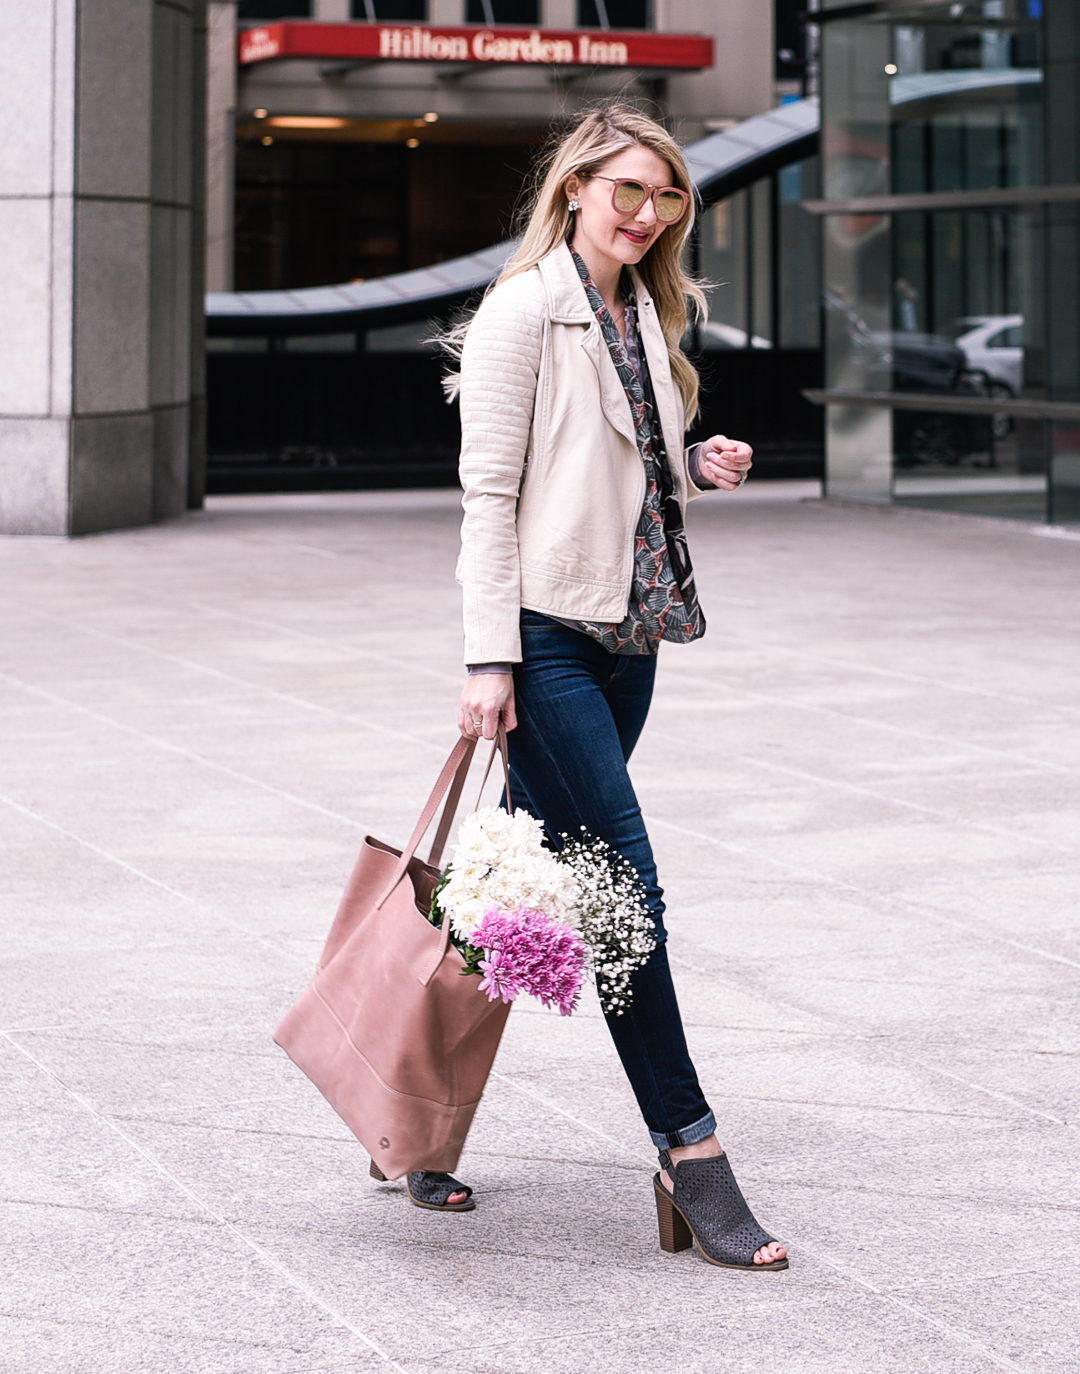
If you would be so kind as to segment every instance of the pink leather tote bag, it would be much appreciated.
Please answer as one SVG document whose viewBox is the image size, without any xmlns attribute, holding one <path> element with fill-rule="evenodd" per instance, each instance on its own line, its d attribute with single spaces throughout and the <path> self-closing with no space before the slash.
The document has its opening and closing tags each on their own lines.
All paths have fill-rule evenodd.
<svg viewBox="0 0 1080 1374">
<path fill-rule="evenodd" d="M 509 1003 L 488 1000 L 474 976 L 462 976 L 463 959 L 449 943 L 448 923 L 441 931 L 426 919 L 442 853 L 476 744 L 462 737 L 450 754 L 404 852 L 367 836 L 344 893 L 313 981 L 279 1025 L 273 1038 L 315 1084 L 367 1150 L 384 1175 L 392 1180 L 417 1169 L 453 1172 L 487 1080 L 509 1011 Z M 449 794 L 427 864 L 414 854 L 448 788 Z M 506 776 L 505 735 L 498 740 Z"/>
</svg>

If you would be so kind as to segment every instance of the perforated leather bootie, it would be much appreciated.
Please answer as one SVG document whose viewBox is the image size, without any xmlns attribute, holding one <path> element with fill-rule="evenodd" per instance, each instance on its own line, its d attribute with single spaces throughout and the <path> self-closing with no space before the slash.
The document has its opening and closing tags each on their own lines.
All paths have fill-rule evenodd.
<svg viewBox="0 0 1080 1374">
<path fill-rule="evenodd" d="M 758 1250 L 774 1241 L 757 1222 L 749 1208 L 734 1177 L 726 1154 L 703 1159 L 685 1159 L 674 1165 L 667 1150 L 658 1153 L 661 1167 L 673 1181 L 673 1193 L 665 1189 L 659 1172 L 653 1176 L 661 1249 L 671 1254 L 690 1248 L 695 1241 L 704 1258 L 714 1265 L 756 1272 L 780 1271 L 790 1267 L 787 1257 L 767 1263 L 754 1264 L 753 1256 Z"/>
<path fill-rule="evenodd" d="M 418 1207 L 431 1210 L 460 1212 L 473 1211 L 476 1207 L 471 1188 L 462 1184 L 448 1173 L 425 1171 L 415 1171 L 407 1174 L 407 1189 L 411 1202 Z M 372 1159 L 369 1170 L 370 1176 L 378 1181 L 386 1181 L 386 1177 Z M 458 1192 L 465 1192 L 466 1198 L 463 1202 L 450 1204 L 448 1198 Z"/>
</svg>

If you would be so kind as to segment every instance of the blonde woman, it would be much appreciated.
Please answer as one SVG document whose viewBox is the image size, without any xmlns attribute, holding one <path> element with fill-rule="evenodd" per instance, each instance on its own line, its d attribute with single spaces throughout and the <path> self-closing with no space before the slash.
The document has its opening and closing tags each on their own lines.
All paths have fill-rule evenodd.
<svg viewBox="0 0 1080 1374">
<path fill-rule="evenodd" d="M 688 1052 L 666 954 L 662 896 L 652 852 L 626 765 L 648 713 L 660 641 L 688 642 L 705 633 L 682 523 L 686 500 L 707 490 L 735 491 L 744 481 L 752 461 L 750 446 L 718 435 L 684 453 L 683 435 L 697 408 L 698 377 L 679 347 L 689 307 L 702 308 L 702 290 L 684 274 L 680 255 L 694 215 L 692 187 L 681 151 L 662 126 L 631 108 L 607 105 L 583 116 L 548 157 L 520 247 L 464 331 L 460 357 L 461 455 L 464 518 L 459 576 L 464 592 L 465 660 L 470 672 L 460 702 L 459 728 L 466 736 L 493 739 L 500 720 L 507 726 L 513 800 L 544 820 L 549 837 L 585 829 L 609 842 L 638 871 L 660 941 L 649 961 L 633 977 L 631 1006 L 607 1022 L 661 1162 L 654 1183 L 663 1249 L 686 1249 L 692 1233 L 705 1257 L 717 1265 L 763 1272 L 787 1268 L 786 1250 L 756 1223 L 731 1172 Z M 469 1191 L 447 1175 L 426 1175 L 420 1183 L 445 1208 L 470 1207 Z"/>
</svg>

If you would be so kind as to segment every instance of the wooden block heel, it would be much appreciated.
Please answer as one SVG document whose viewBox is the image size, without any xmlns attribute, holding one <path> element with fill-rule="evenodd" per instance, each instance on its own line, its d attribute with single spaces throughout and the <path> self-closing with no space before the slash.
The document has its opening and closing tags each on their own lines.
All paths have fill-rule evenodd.
<svg viewBox="0 0 1080 1374">
<path fill-rule="evenodd" d="M 691 1247 L 693 1243 L 693 1237 L 689 1226 L 670 1198 L 658 1182 L 654 1182 L 660 1243 L 661 1250 L 668 1253 L 676 1253 Z"/>
<path fill-rule="evenodd" d="M 371 1178 L 381 1182 L 386 1181 L 386 1177 L 376 1164 L 373 1159 L 370 1164 L 369 1174 Z"/>
</svg>

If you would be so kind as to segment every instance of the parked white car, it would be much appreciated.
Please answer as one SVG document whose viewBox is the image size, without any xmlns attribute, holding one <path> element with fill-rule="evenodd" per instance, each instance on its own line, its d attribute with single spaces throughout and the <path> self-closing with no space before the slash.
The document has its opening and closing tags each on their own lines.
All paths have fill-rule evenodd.
<svg viewBox="0 0 1080 1374">
<path fill-rule="evenodd" d="M 1019 396 L 1023 383 L 1023 332 L 1024 316 L 1017 315 L 991 315 L 966 317 L 957 321 L 952 331 L 955 342 L 965 353 L 968 369 L 985 373 L 992 384 L 1005 387 L 1011 396 Z"/>
</svg>

